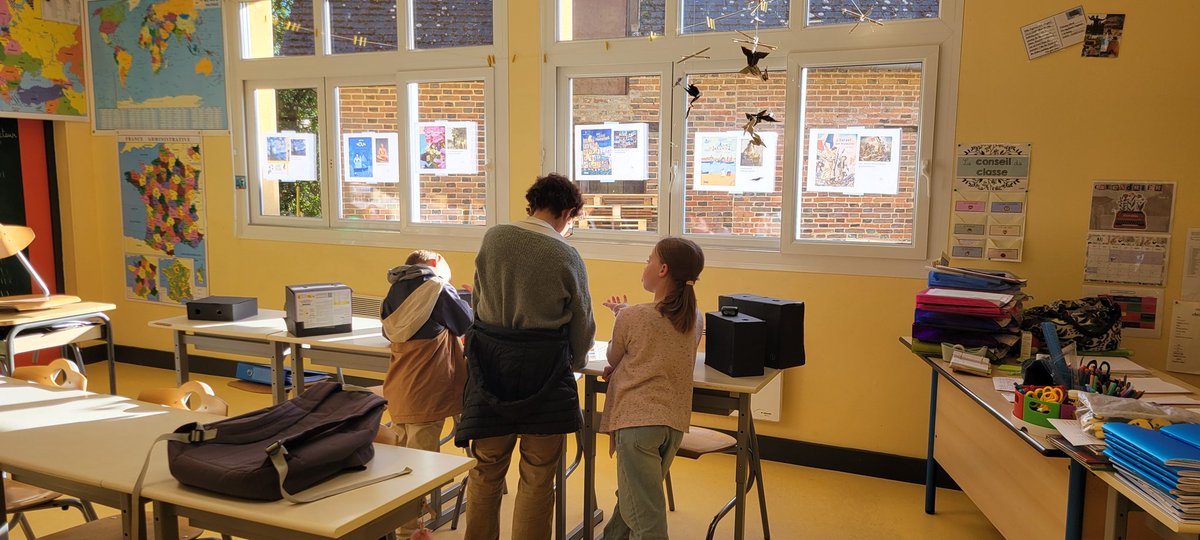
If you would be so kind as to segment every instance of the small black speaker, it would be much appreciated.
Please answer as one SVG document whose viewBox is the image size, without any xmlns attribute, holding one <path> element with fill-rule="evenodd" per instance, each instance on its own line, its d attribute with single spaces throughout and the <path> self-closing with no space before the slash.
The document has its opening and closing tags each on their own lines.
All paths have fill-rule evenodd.
<svg viewBox="0 0 1200 540">
<path fill-rule="evenodd" d="M 252 317 L 258 314 L 257 298 L 245 297 L 219 296 L 211 296 L 186 302 L 187 316 L 189 320 L 236 321 Z"/>
<path fill-rule="evenodd" d="M 705 318 L 706 345 L 705 350 L 705 364 L 732 377 L 751 376 L 760 376 L 764 374 L 764 365 L 766 354 L 766 324 L 763 320 L 743 314 L 726 315 L 724 309 L 720 312 L 707 312 Z"/>
<path fill-rule="evenodd" d="M 750 294 L 733 294 L 719 296 L 719 306 L 737 306 L 740 312 L 760 319 L 766 322 L 767 334 L 766 367 L 782 369 L 804 365 L 806 360 L 804 344 L 804 302 L 780 299 Z"/>
</svg>

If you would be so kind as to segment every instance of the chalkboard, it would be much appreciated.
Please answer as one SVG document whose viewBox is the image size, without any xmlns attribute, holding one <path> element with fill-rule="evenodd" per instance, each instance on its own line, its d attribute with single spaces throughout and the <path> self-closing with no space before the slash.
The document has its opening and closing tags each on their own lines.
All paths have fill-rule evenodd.
<svg viewBox="0 0 1200 540">
<path fill-rule="evenodd" d="M 18 133 L 18 119 L 0 119 L 0 223 L 11 224 L 26 224 L 24 192 L 21 169 L 20 148 Z M 32 292 L 30 278 L 27 272 L 14 256 L 0 260 L 0 296 L 27 294 Z"/>
</svg>

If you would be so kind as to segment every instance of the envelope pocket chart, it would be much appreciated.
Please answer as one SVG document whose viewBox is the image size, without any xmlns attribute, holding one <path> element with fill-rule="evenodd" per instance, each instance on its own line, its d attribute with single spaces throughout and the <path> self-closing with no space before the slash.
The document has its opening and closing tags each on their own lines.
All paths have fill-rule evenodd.
<svg viewBox="0 0 1200 540">
<path fill-rule="evenodd" d="M 988 217 L 988 227 L 987 232 L 990 237 L 1021 237 L 1023 232 L 1023 227 L 1025 218 L 1024 214 L 1007 215 L 1005 214 L 990 214 Z"/>
<path fill-rule="evenodd" d="M 1021 261 L 1023 240 L 1019 238 L 989 238 L 987 241 L 986 258 L 990 260 Z"/>
<path fill-rule="evenodd" d="M 955 213 L 952 220 L 953 226 L 952 234 L 957 235 L 975 235 L 982 236 L 986 234 L 986 230 L 987 218 L 986 214 L 976 213 L 964 213 Z"/>
<path fill-rule="evenodd" d="M 1007 192 L 992 192 L 989 198 L 989 211 L 993 214 L 1023 214 L 1025 210 L 1026 193 L 1022 192 L 1015 193 Z"/>
<path fill-rule="evenodd" d="M 953 205 L 954 211 L 959 213 L 966 212 L 983 213 L 987 211 L 988 192 L 961 191 L 954 191 Z"/>
</svg>

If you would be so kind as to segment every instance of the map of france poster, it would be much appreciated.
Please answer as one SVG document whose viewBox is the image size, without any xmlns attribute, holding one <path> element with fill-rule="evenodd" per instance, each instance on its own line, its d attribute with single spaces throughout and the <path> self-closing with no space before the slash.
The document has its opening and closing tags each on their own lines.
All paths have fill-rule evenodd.
<svg viewBox="0 0 1200 540">
<path fill-rule="evenodd" d="M 91 56 L 94 116 L 96 130 L 197 130 L 226 131 L 228 127 L 221 10 L 219 0 L 90 0 L 87 7 Z"/>
<path fill-rule="evenodd" d="M 0 116 L 66 120 L 87 120 L 81 0 L 0 0 Z"/>
<path fill-rule="evenodd" d="M 122 217 L 123 272 L 127 299 L 178 305 L 191 299 L 207 297 L 209 288 L 206 249 L 207 232 L 203 196 L 201 139 L 197 137 L 150 135 L 125 135 L 117 137 Z"/>
</svg>

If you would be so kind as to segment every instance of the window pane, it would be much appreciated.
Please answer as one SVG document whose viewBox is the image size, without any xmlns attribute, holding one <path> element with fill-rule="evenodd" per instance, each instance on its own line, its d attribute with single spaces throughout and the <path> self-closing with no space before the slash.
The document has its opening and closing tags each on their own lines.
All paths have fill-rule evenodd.
<svg viewBox="0 0 1200 540">
<path fill-rule="evenodd" d="M 748 31 L 772 28 L 786 28 L 790 25 L 788 19 L 790 0 L 772 0 L 768 2 L 756 2 L 745 0 L 683 0 L 682 11 L 682 33 L 729 32 L 737 30 Z"/>
<path fill-rule="evenodd" d="M 659 157 L 661 97 L 661 76 L 646 76 L 573 78 L 570 82 L 572 121 L 572 149 L 573 177 L 584 195 L 585 207 L 583 217 L 577 221 L 577 227 L 593 229 L 658 231 Z"/>
<path fill-rule="evenodd" d="M 665 12 L 665 0 L 559 0 L 559 37 L 560 41 L 648 36 L 652 34 L 662 35 L 664 30 Z"/>
<path fill-rule="evenodd" d="M 702 92 L 686 122 L 686 184 L 684 204 L 684 230 L 686 234 L 715 234 L 778 239 L 780 234 L 784 146 L 783 127 L 786 83 L 781 75 L 765 80 L 736 73 L 691 74 L 687 80 Z M 761 121 L 753 128 L 762 140 L 763 146 L 752 144 L 751 137 L 743 130 L 747 123 L 746 113 L 755 114 L 765 110 L 776 122 Z"/>
<path fill-rule="evenodd" d="M 329 48 L 334 54 L 397 50 L 397 37 L 396 0 L 335 0 L 327 2 L 330 31 L 331 29 Z"/>
<path fill-rule="evenodd" d="M 382 220 L 398 220 L 400 216 L 400 199 L 397 108 L 396 89 L 394 85 L 344 86 L 336 88 L 338 128 L 338 174 L 341 198 L 340 217 L 344 219 Z"/>
<path fill-rule="evenodd" d="M 243 16 L 244 56 L 248 58 L 262 58 L 311 55 L 315 54 L 315 44 L 312 0 L 256 0 L 244 4 Z"/>
<path fill-rule="evenodd" d="M 493 0 L 411 0 L 413 47 L 420 49 L 490 45 L 493 41 Z"/>
<path fill-rule="evenodd" d="M 918 149 L 918 129 L 921 106 L 922 67 L 919 63 L 868 66 L 813 68 L 802 70 L 804 88 L 803 161 L 800 167 L 800 196 L 796 236 L 801 240 L 911 244 L 914 238 L 913 221 Z"/>
<path fill-rule="evenodd" d="M 465 81 L 414 83 L 408 87 L 416 102 L 410 106 L 416 111 L 416 122 L 409 128 L 413 138 L 410 144 L 413 154 L 411 213 L 414 222 L 425 223 L 485 226 L 487 218 L 486 209 L 487 179 L 485 170 L 486 152 L 485 84 L 483 80 Z"/>
<path fill-rule="evenodd" d="M 807 19 L 810 26 L 839 24 L 871 23 L 861 20 L 860 15 L 883 22 L 897 20 L 935 18 L 939 17 L 939 0 L 894 0 L 882 3 L 866 0 L 859 2 L 855 0 L 809 0 Z"/>
<path fill-rule="evenodd" d="M 254 92 L 254 108 L 257 119 L 257 180 L 260 184 L 260 213 L 265 216 L 321 217 L 320 162 L 317 134 L 319 129 L 318 108 L 318 93 L 316 88 L 295 88 L 291 89 L 259 89 Z"/>
</svg>

